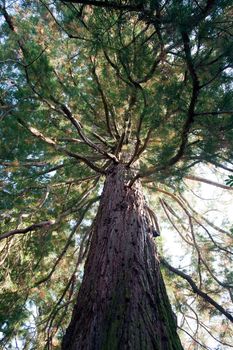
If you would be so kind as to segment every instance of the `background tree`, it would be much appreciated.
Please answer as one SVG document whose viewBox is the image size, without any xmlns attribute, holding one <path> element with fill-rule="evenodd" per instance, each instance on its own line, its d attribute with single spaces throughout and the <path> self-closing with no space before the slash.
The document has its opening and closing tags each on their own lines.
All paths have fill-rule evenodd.
<svg viewBox="0 0 233 350">
<path fill-rule="evenodd" d="M 229 225 L 218 227 L 204 216 L 200 216 L 184 196 L 182 179 L 207 181 L 193 173 L 198 164 L 208 164 L 232 173 L 232 108 L 231 75 L 232 54 L 230 1 L 223 1 L 220 5 L 212 1 L 121 2 L 81 1 L 66 2 L 36 1 L 1 1 L 1 49 L 0 53 L 1 77 L 0 87 L 1 123 L 1 145 L 0 156 L 2 197 L 1 204 L 1 264 L 2 292 L 0 325 L 2 347 L 10 348 L 13 339 L 26 349 L 59 348 L 61 339 L 67 326 L 82 276 L 83 264 L 88 251 L 94 218 L 107 170 L 112 164 L 123 163 L 134 170 L 134 177 L 130 179 L 129 186 L 134 186 L 139 178 L 150 195 L 150 207 L 156 205 L 153 225 L 159 230 L 158 216 L 165 216 L 182 238 L 182 248 L 189 256 L 186 267 L 182 261 L 179 267 L 160 247 L 161 260 L 168 287 L 172 289 L 171 295 L 175 312 L 178 316 L 179 327 L 191 337 L 191 350 L 193 341 L 207 349 L 209 345 L 205 338 L 211 336 L 225 349 L 232 346 L 230 322 L 232 318 L 230 303 L 232 299 L 232 233 Z"/>
</svg>

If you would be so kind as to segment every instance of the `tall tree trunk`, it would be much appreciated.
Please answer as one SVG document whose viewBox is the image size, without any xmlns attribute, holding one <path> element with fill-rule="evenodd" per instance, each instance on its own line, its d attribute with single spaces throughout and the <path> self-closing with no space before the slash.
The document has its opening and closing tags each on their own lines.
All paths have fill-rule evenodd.
<svg viewBox="0 0 233 350">
<path fill-rule="evenodd" d="M 74 308 L 72 319 L 63 340 L 62 350 L 149 350 L 153 349 L 160 350 L 179 350 L 183 349 L 176 331 L 176 325 L 160 271 L 156 250 L 151 233 L 150 220 L 139 180 L 130 188 L 125 185 L 129 182 L 130 171 L 120 164 L 114 166 L 107 177 L 104 188 L 98 212 L 95 221 L 89 254 L 86 262 L 83 281 L 78 296 L 77 302 Z"/>
</svg>

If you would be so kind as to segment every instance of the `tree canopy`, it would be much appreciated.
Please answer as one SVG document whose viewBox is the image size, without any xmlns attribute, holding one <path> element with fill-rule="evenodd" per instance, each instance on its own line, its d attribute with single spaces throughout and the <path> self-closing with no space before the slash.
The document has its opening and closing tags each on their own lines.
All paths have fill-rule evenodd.
<svg viewBox="0 0 233 350">
<path fill-rule="evenodd" d="M 0 0 L 0 124 L 1 147 L 0 152 L 0 185 L 2 194 L 0 201 L 1 300 L 0 313 L 0 341 L 4 349 L 17 348 L 30 349 L 58 349 L 67 324 L 82 277 L 83 265 L 89 247 L 91 227 L 100 198 L 106 172 L 111 164 L 121 162 L 134 170 L 135 176 L 129 183 L 130 187 L 136 179 L 141 179 L 150 203 L 158 232 L 167 219 L 168 225 L 163 229 L 178 232 L 181 248 L 187 257 L 178 263 L 162 248 L 166 237 L 157 238 L 164 273 L 174 310 L 178 317 L 178 324 L 186 349 L 194 348 L 195 344 L 205 349 L 211 349 L 212 344 L 207 338 L 212 337 L 216 349 L 232 349 L 232 295 L 233 291 L 232 256 L 233 233 L 229 221 L 223 227 L 198 212 L 185 196 L 184 180 L 206 182 L 231 192 L 232 174 L 225 185 L 204 179 L 195 172 L 201 166 L 223 170 L 228 174 L 233 173 L 232 24 L 231 1 L 104 1 L 20 1 Z"/>
</svg>

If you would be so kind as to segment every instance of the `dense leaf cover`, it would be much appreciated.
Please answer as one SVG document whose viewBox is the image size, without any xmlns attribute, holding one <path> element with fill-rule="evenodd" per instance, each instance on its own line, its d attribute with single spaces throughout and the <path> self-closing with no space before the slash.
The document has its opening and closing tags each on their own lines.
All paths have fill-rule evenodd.
<svg viewBox="0 0 233 350">
<path fill-rule="evenodd" d="M 211 348 L 208 338 L 212 336 L 216 350 L 232 348 L 232 309 L 230 305 L 233 293 L 232 254 L 233 237 L 228 221 L 223 228 L 197 213 L 182 192 L 184 188 L 183 179 L 203 181 L 227 189 L 232 183 L 232 174 L 225 186 L 197 177 L 194 171 L 199 164 L 223 169 L 230 174 L 233 170 L 232 61 L 233 46 L 232 37 L 232 9 L 229 1 L 107 1 L 8 1 L 0 0 L 0 124 L 0 185 L 2 194 L 0 200 L 0 257 L 1 270 L 0 339 L 3 349 L 18 348 L 31 349 L 58 349 L 70 316 L 82 275 L 83 263 L 87 253 L 91 227 L 101 193 L 106 172 L 110 164 L 120 161 L 135 169 L 136 178 L 141 178 L 158 221 L 167 219 L 180 236 L 184 253 L 189 256 L 188 263 L 178 265 L 163 250 L 163 238 L 159 238 L 161 261 L 180 329 L 186 349 L 194 349 L 195 342 L 205 349 Z"/>
</svg>

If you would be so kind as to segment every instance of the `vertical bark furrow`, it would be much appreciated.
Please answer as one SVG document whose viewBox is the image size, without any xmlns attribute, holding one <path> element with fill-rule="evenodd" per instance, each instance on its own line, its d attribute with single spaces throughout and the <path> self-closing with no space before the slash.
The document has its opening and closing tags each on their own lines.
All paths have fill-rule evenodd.
<svg viewBox="0 0 233 350">
<path fill-rule="evenodd" d="M 93 235 L 88 257 L 86 262 L 83 281 L 71 321 L 63 341 L 62 350 L 69 350 L 181 350 L 182 346 L 176 332 L 176 327 L 160 271 L 154 243 L 150 233 L 151 229 L 148 225 L 149 219 L 145 210 L 145 201 L 140 182 L 135 182 L 131 189 L 126 186 L 130 175 L 123 165 L 119 164 L 113 167 L 106 180 L 93 231 Z"/>
</svg>

